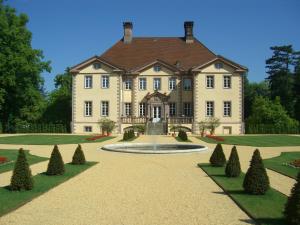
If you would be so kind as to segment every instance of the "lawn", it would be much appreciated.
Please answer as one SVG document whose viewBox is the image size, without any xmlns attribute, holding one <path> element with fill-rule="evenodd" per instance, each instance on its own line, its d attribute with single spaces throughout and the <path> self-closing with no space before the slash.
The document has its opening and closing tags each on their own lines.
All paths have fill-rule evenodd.
<svg viewBox="0 0 300 225">
<path fill-rule="evenodd" d="M 101 139 L 92 140 L 88 140 L 86 139 L 93 136 L 81 135 L 20 135 L 18 136 L 0 137 L 0 144 L 14 144 L 35 145 L 44 145 L 65 144 L 71 144 L 88 143 L 101 142 L 114 138 L 113 136 L 105 137 L 99 138 Z"/>
<path fill-rule="evenodd" d="M 282 174 L 290 177 L 296 179 L 297 175 L 300 170 L 299 168 L 296 168 L 286 165 L 286 163 L 289 163 L 294 160 L 299 159 L 300 159 L 300 152 L 284 152 L 279 156 L 263 160 L 266 168 L 270 169 Z"/>
<path fill-rule="evenodd" d="M 53 188 L 73 177 L 79 174 L 92 166 L 96 164 L 96 162 L 88 162 L 84 165 L 79 165 L 65 164 L 66 171 L 64 175 L 58 176 L 48 176 L 44 174 L 41 174 L 34 176 L 34 189 L 29 191 L 9 191 L 7 187 L 0 187 L 0 215 L 1 216 L 13 210 L 14 210 L 30 201 L 42 194 L 43 194 Z"/>
<path fill-rule="evenodd" d="M 3 156 L 7 158 L 10 162 L 2 164 L 0 164 L 0 173 L 6 172 L 12 170 L 13 170 L 18 154 L 18 150 L 4 150 L 0 149 L 0 156 Z M 40 162 L 48 160 L 48 159 L 49 158 L 32 155 L 31 155 L 28 150 L 25 150 L 25 152 L 28 162 L 31 165 Z"/>
<path fill-rule="evenodd" d="M 267 147 L 288 146 L 300 146 L 300 136 L 278 135 L 254 135 L 249 136 L 245 135 L 246 136 L 222 136 L 224 139 L 223 143 L 222 140 L 220 143 L 226 144 L 237 145 L 251 146 L 260 147 Z M 198 137 L 202 140 L 209 143 L 218 143 L 218 141 L 216 141 L 210 138 L 204 137 Z"/>
<path fill-rule="evenodd" d="M 244 178 L 244 174 L 237 178 L 230 178 L 226 177 L 224 171 L 224 167 L 213 167 L 208 164 L 199 164 L 199 167 L 201 167 L 235 202 L 241 208 L 250 216 L 260 224 L 265 225 L 285 225 L 285 222 L 283 218 L 283 213 L 284 206 L 287 200 L 286 196 L 272 188 L 264 195 L 260 196 L 246 194 L 243 190 L 242 184 Z"/>
</svg>

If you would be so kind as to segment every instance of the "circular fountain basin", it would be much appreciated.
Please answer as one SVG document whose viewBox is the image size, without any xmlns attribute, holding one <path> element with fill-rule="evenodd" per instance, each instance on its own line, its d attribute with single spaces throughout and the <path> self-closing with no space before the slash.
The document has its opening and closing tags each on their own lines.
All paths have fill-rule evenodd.
<svg viewBox="0 0 300 225">
<path fill-rule="evenodd" d="M 208 148 L 204 146 L 195 144 L 157 144 L 155 145 L 151 143 L 123 143 L 121 144 L 112 144 L 106 145 L 101 148 L 104 150 L 118 152 L 132 153 L 161 154 L 179 153 L 200 152 L 208 150 Z"/>
</svg>

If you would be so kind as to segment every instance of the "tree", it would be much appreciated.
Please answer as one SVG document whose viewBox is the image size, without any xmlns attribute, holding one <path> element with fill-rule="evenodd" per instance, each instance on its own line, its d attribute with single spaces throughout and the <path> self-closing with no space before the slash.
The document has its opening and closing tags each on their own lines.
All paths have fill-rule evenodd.
<svg viewBox="0 0 300 225">
<path fill-rule="evenodd" d="M 223 151 L 222 145 L 219 143 L 218 143 L 215 148 L 210 158 L 210 162 L 212 166 L 219 167 L 220 167 L 224 166 L 226 162 L 226 158 Z"/>
<path fill-rule="evenodd" d="M 300 122 L 300 89 L 300 57 L 299 57 L 296 64 L 294 74 L 294 88 L 295 102 L 295 110 L 294 108 L 295 114 L 295 118 Z"/>
<path fill-rule="evenodd" d="M 23 189 L 26 190 L 31 190 L 33 187 L 33 181 L 31 171 L 28 164 L 24 150 L 21 148 L 19 151 L 13 174 L 11 178 L 10 190 L 17 191 L 19 191 Z"/>
<path fill-rule="evenodd" d="M 225 172 L 226 176 L 229 177 L 237 177 L 239 176 L 241 172 L 241 168 L 238 153 L 236 147 L 237 146 L 233 146 L 229 159 L 226 165 Z"/>
<path fill-rule="evenodd" d="M 31 122 L 35 121 L 41 118 L 42 113 L 45 107 L 45 103 L 43 93 L 43 80 L 40 74 L 44 71 L 50 72 L 50 61 L 43 61 L 43 54 L 41 50 L 33 49 L 31 45 L 31 32 L 27 29 L 26 25 L 28 21 L 28 17 L 24 14 L 17 15 L 16 10 L 7 5 L 4 5 L 3 0 L 0 0 L 0 121 L 4 132 L 12 131 L 12 129 L 15 125 L 24 121 Z"/>
<path fill-rule="evenodd" d="M 200 121 L 198 124 L 201 136 L 202 138 L 204 135 L 205 131 L 207 127 L 208 126 L 206 121 Z"/>
<path fill-rule="evenodd" d="M 48 175 L 60 175 L 64 174 L 65 171 L 63 159 L 62 158 L 57 145 L 55 145 L 53 150 L 51 154 L 50 161 L 49 159 L 48 167 L 46 173 Z"/>
<path fill-rule="evenodd" d="M 79 143 L 74 153 L 72 160 L 72 164 L 74 164 L 79 165 L 84 164 L 86 163 L 85 156 L 82 150 L 82 148 L 80 144 Z"/>
<path fill-rule="evenodd" d="M 70 125 L 72 118 L 72 75 L 69 68 L 67 68 L 64 74 L 60 74 L 56 75 L 54 82 L 55 82 L 55 90 L 52 91 L 49 95 L 47 101 L 48 99 L 47 107 L 43 115 L 43 119 L 42 120 L 48 123 L 55 123 L 66 124 L 68 128 L 68 131 L 70 131 Z"/>
<path fill-rule="evenodd" d="M 293 187 L 291 191 L 291 195 L 288 198 L 288 200 L 285 206 L 284 213 L 286 220 L 287 224 L 290 225 L 299 225 L 300 223 L 300 172 L 299 172 L 297 177 L 297 181 Z"/>
<path fill-rule="evenodd" d="M 253 154 L 249 169 L 248 170 L 246 174 L 243 182 L 243 186 L 245 191 L 250 194 L 258 195 L 262 195 L 266 193 L 270 186 L 269 179 L 262 161 L 259 150 L 257 149 L 256 149 Z"/>
<path fill-rule="evenodd" d="M 112 132 L 115 127 L 115 124 L 117 124 L 113 121 L 109 119 L 105 118 L 101 119 L 99 122 L 99 126 L 100 125 L 103 135 L 105 131 L 107 134 L 108 135 Z"/>
<path fill-rule="evenodd" d="M 207 120 L 207 128 L 210 129 L 210 133 L 212 136 L 215 132 L 215 130 L 219 125 L 220 127 L 220 120 L 219 118 L 211 117 Z"/>
</svg>

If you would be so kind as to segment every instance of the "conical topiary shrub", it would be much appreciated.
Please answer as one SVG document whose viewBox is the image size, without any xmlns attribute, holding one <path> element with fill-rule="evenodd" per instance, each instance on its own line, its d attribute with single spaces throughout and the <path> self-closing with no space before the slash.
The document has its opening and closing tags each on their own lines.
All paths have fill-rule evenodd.
<svg viewBox="0 0 300 225">
<path fill-rule="evenodd" d="M 64 166 L 64 162 L 63 161 L 57 145 L 55 145 L 53 151 L 52 151 L 48 166 L 46 173 L 48 175 L 60 175 L 64 174 L 65 170 Z"/>
<path fill-rule="evenodd" d="M 82 150 L 82 148 L 80 144 L 79 143 L 74 153 L 72 160 L 72 164 L 74 164 L 79 165 L 84 164 L 86 163 L 85 156 Z"/>
<path fill-rule="evenodd" d="M 210 158 L 210 162 L 212 166 L 219 167 L 221 167 L 225 165 L 226 161 L 226 160 L 223 150 L 222 145 L 219 143 L 218 143 L 215 148 L 213 153 L 212 154 Z"/>
<path fill-rule="evenodd" d="M 19 151 L 17 159 L 15 165 L 12 177 L 11 178 L 10 190 L 17 191 L 24 189 L 25 190 L 31 190 L 33 187 L 33 181 L 31 171 L 28 164 L 24 150 L 21 148 Z"/>
<path fill-rule="evenodd" d="M 248 170 L 245 176 L 243 184 L 244 190 L 248 193 L 256 195 L 262 195 L 266 193 L 270 186 L 269 179 L 262 161 L 259 150 L 257 149 L 256 149 L 253 154 L 249 169 Z"/>
<path fill-rule="evenodd" d="M 299 171 L 297 178 L 297 182 L 294 186 L 291 191 L 291 194 L 285 206 L 284 214 L 288 225 L 299 225 L 300 223 L 300 173 Z"/>
<path fill-rule="evenodd" d="M 225 172 L 226 176 L 229 177 L 237 177 L 239 176 L 241 172 L 241 168 L 239 160 L 238 152 L 237 151 L 236 146 L 233 146 L 229 159 L 226 165 Z"/>
</svg>

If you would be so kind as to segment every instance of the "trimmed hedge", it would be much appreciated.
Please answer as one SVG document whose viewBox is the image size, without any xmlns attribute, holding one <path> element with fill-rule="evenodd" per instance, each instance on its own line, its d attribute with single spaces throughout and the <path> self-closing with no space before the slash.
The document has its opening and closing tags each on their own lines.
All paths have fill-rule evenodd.
<svg viewBox="0 0 300 225">
<path fill-rule="evenodd" d="M 248 134 L 299 134 L 300 132 L 300 127 L 296 126 L 282 126 L 278 128 L 275 127 L 274 124 L 247 124 L 246 122 L 245 127 L 245 133 Z"/>
<path fill-rule="evenodd" d="M 239 176 L 241 172 L 241 168 L 238 153 L 236 147 L 237 146 L 233 146 L 229 159 L 226 165 L 225 172 L 226 176 L 229 177 L 237 177 Z"/>
<path fill-rule="evenodd" d="M 225 155 L 223 151 L 222 145 L 219 143 L 218 143 L 215 148 L 213 153 L 212 154 L 210 158 L 210 162 L 212 166 L 217 167 L 223 167 L 226 163 L 226 159 Z"/>
<path fill-rule="evenodd" d="M 21 124 L 16 126 L 15 128 L 15 132 L 18 133 L 67 133 L 68 131 L 67 125 L 63 124 L 36 124 L 30 123 L 28 124 Z"/>
<path fill-rule="evenodd" d="M 64 164 L 62 157 L 60 153 L 57 145 L 55 145 L 53 150 L 51 154 L 50 161 L 49 159 L 48 167 L 46 173 L 46 174 L 51 176 L 54 175 L 63 175 L 65 171 Z"/>
<path fill-rule="evenodd" d="M 187 141 L 188 140 L 187 133 L 185 131 L 181 130 L 179 130 L 178 137 L 183 141 Z"/>
<path fill-rule="evenodd" d="M 72 164 L 79 165 L 85 164 L 86 162 L 85 156 L 81 146 L 79 143 L 74 153 L 72 160 Z"/>
<path fill-rule="evenodd" d="M 123 141 L 129 140 L 135 137 L 135 134 L 133 129 L 127 131 L 125 131 L 123 135 Z"/>
</svg>

